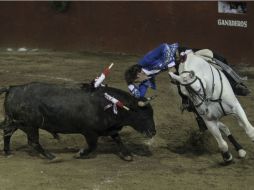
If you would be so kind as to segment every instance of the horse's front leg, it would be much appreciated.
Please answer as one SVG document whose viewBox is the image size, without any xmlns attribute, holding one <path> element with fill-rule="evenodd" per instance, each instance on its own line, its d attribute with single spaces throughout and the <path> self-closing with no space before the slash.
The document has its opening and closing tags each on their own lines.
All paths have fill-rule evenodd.
<svg viewBox="0 0 254 190">
<path fill-rule="evenodd" d="M 237 105 L 236 103 L 233 109 L 233 111 L 237 119 L 240 126 L 243 127 L 246 133 L 253 142 L 254 142 L 254 128 L 249 121 L 241 105 L 239 104 L 241 103 L 237 103 Z"/>
<path fill-rule="evenodd" d="M 239 158 L 244 158 L 246 156 L 246 152 L 243 148 L 237 141 L 231 133 L 228 127 L 221 122 L 218 122 L 218 124 L 220 131 L 221 131 L 227 136 L 229 140 L 233 145 L 234 146 L 236 151 L 238 152 Z"/>
<path fill-rule="evenodd" d="M 217 121 L 209 121 L 205 119 L 204 120 L 206 124 L 208 129 L 214 137 L 216 140 L 218 144 L 218 146 L 221 152 L 223 159 L 226 163 L 230 163 L 233 159 L 232 155 L 228 150 L 228 146 L 226 142 L 222 137 L 221 133 L 219 129 Z"/>
</svg>

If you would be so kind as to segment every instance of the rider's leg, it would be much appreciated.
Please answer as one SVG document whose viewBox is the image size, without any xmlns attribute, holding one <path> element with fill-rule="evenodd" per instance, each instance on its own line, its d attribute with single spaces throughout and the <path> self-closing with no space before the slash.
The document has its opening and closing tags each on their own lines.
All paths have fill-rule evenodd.
<svg viewBox="0 0 254 190">
<path fill-rule="evenodd" d="M 250 92 L 250 91 L 247 87 L 247 86 L 243 84 L 241 77 L 229 66 L 227 60 L 225 58 L 218 54 L 213 52 L 214 55 L 214 59 L 216 63 L 217 64 L 221 67 L 224 74 L 225 74 L 229 81 L 235 94 L 237 95 L 244 96 L 248 95 Z"/>
<path fill-rule="evenodd" d="M 233 90 L 236 95 L 241 96 L 246 96 L 252 92 L 247 88 L 247 86 L 246 85 L 239 81 L 237 81 L 229 74 L 223 70 L 223 72 L 229 81 Z"/>
</svg>

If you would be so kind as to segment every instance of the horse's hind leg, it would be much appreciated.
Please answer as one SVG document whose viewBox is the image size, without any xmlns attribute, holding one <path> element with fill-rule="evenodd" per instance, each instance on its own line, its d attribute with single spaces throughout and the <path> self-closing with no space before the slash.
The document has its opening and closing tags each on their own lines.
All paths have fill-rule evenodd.
<svg viewBox="0 0 254 190">
<path fill-rule="evenodd" d="M 17 129 L 17 128 L 12 127 L 10 128 L 5 127 L 3 131 L 4 131 L 3 135 L 4 141 L 4 152 L 6 156 L 7 154 L 7 156 L 11 154 L 10 145 L 10 141 L 12 136 Z"/>
<path fill-rule="evenodd" d="M 240 126 L 243 127 L 246 133 L 253 142 L 254 140 L 254 129 L 250 122 L 249 121 L 241 105 L 239 103 L 234 107 L 233 111 L 237 119 Z"/>
<path fill-rule="evenodd" d="M 233 158 L 231 154 L 228 150 L 228 146 L 225 140 L 223 139 L 217 123 L 217 121 L 210 121 L 204 120 L 206 124 L 208 129 L 214 137 L 216 140 L 218 144 L 218 146 L 221 152 L 223 159 L 226 163 L 230 163 L 233 159 Z"/>
<path fill-rule="evenodd" d="M 228 127 L 221 122 L 218 122 L 219 129 L 227 136 L 230 142 L 231 142 L 235 149 L 237 151 L 240 158 L 244 158 L 246 156 L 246 152 L 243 148 L 237 141 L 231 133 Z"/>
</svg>

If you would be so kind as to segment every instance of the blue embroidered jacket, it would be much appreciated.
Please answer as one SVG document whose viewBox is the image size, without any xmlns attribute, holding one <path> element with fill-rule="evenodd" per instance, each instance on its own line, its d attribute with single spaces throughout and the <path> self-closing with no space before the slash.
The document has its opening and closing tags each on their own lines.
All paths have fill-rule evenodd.
<svg viewBox="0 0 254 190">
<path fill-rule="evenodd" d="M 143 58 L 139 60 L 138 64 L 142 66 L 142 70 L 151 78 L 145 81 L 144 81 L 137 87 L 133 85 L 131 88 L 129 88 L 131 92 L 134 96 L 138 98 L 140 97 L 144 97 L 147 91 L 148 87 L 153 88 L 151 89 L 156 89 L 155 78 L 156 75 L 160 72 L 166 70 L 171 67 L 175 66 L 175 54 L 179 46 L 178 43 L 170 44 L 163 43 L 163 44 L 147 53 Z"/>
</svg>

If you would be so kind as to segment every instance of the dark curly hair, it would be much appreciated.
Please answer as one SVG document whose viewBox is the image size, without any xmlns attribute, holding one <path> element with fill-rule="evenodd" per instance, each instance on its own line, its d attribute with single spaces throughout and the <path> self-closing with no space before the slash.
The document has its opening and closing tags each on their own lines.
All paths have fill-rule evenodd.
<svg viewBox="0 0 254 190">
<path fill-rule="evenodd" d="M 140 72 L 141 72 L 142 67 L 140 65 L 136 64 L 131 66 L 125 71 L 125 80 L 128 85 L 133 83 L 137 78 L 137 74 Z"/>
</svg>

